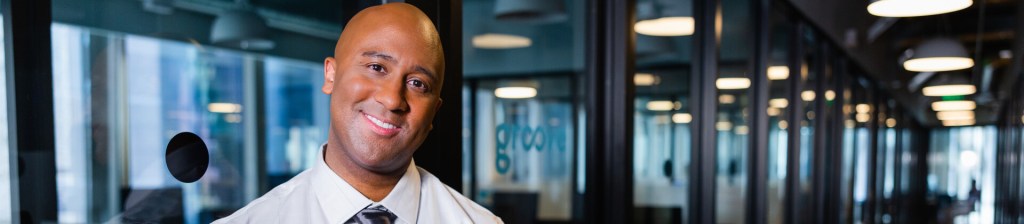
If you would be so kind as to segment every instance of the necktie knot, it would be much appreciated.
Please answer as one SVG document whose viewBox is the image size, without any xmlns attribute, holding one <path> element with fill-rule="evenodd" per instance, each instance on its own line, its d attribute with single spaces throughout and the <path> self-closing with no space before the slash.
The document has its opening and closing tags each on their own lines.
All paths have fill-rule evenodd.
<svg viewBox="0 0 1024 224">
<path fill-rule="evenodd" d="M 355 215 L 344 223 L 349 224 L 392 224 L 397 219 L 396 215 L 392 213 L 382 205 L 371 205 L 361 210 Z"/>
</svg>

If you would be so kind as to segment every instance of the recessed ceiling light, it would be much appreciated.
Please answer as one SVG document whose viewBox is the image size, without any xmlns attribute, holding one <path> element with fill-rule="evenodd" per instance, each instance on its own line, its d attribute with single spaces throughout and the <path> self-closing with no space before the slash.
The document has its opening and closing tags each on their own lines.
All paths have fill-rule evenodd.
<svg viewBox="0 0 1024 224">
<path fill-rule="evenodd" d="M 650 86 L 658 84 L 660 82 L 660 78 L 652 74 L 648 73 L 636 73 L 634 77 L 634 84 L 637 86 Z"/>
<path fill-rule="evenodd" d="M 866 113 L 870 112 L 871 108 L 870 105 L 866 104 L 857 104 L 855 108 L 856 112 L 860 114 L 866 114 Z"/>
<path fill-rule="evenodd" d="M 936 113 L 936 115 L 937 119 L 942 120 L 973 120 L 975 117 L 975 113 L 972 111 L 966 110 L 968 111 L 941 111 Z"/>
<path fill-rule="evenodd" d="M 867 9 L 870 14 L 883 17 L 911 17 L 933 15 L 947 13 L 961 10 L 970 6 L 973 4 L 972 0 L 879 0 L 868 5 Z"/>
<path fill-rule="evenodd" d="M 869 121 L 871 117 L 870 114 L 864 113 L 859 113 L 855 115 L 856 122 L 865 123 Z"/>
<path fill-rule="evenodd" d="M 965 126 L 974 125 L 976 121 L 972 120 L 949 120 L 947 121 L 942 121 L 943 126 Z"/>
<path fill-rule="evenodd" d="M 803 101 L 813 101 L 815 98 L 815 92 L 812 90 L 806 90 L 801 93 L 801 97 Z"/>
<path fill-rule="evenodd" d="M 954 111 L 973 110 L 977 107 L 974 101 L 958 100 L 960 101 L 940 101 L 932 103 L 932 107 L 934 111 Z"/>
<path fill-rule="evenodd" d="M 886 121 L 886 126 L 890 128 L 892 128 L 896 126 L 897 124 L 897 120 L 893 118 L 887 118 Z"/>
<path fill-rule="evenodd" d="M 694 24 L 695 22 L 693 17 L 663 17 L 661 18 L 638 21 L 634 26 L 634 30 L 638 33 L 651 36 L 683 36 L 692 35 L 694 32 Z"/>
<path fill-rule="evenodd" d="M 957 96 L 974 94 L 976 92 L 976 88 L 974 85 L 966 84 L 961 84 L 959 85 L 942 85 L 930 86 L 924 87 L 922 91 L 923 95 L 928 96 Z"/>
<path fill-rule="evenodd" d="M 788 78 L 789 74 L 789 70 L 787 66 L 769 66 L 767 69 L 767 73 L 769 80 L 784 80 Z"/>
<path fill-rule="evenodd" d="M 731 104 L 735 103 L 735 96 L 730 94 L 723 94 L 719 96 L 719 102 L 722 104 Z"/>
<path fill-rule="evenodd" d="M 239 113 L 242 111 L 242 107 L 240 104 L 232 103 L 209 103 L 208 106 L 208 111 L 215 113 Z"/>
<path fill-rule="evenodd" d="M 522 99 L 535 97 L 537 94 L 537 90 L 532 87 L 501 87 L 496 89 L 495 89 L 494 93 L 496 97 L 500 98 L 511 99 Z"/>
<path fill-rule="evenodd" d="M 769 102 L 769 106 L 775 108 L 786 108 L 788 105 L 788 100 L 784 98 L 777 98 L 775 99 L 770 99 Z"/>
<path fill-rule="evenodd" d="M 716 88 L 723 90 L 746 89 L 750 86 L 750 80 L 747 78 L 718 78 L 716 81 Z"/>
<path fill-rule="evenodd" d="M 683 123 L 681 124 L 690 123 L 692 120 L 692 116 L 688 113 L 674 113 L 672 117 L 672 121 L 675 123 Z"/>
<path fill-rule="evenodd" d="M 665 100 L 666 101 L 651 101 L 647 102 L 646 107 L 648 110 L 655 111 L 669 111 L 674 109 L 675 108 L 675 104 L 674 102 Z"/>
<path fill-rule="evenodd" d="M 532 40 L 529 38 L 522 36 L 507 34 L 488 33 L 479 35 L 473 37 L 472 41 L 473 47 L 484 49 L 505 49 L 522 48 L 531 46 Z"/>
<path fill-rule="evenodd" d="M 721 131 L 728 131 L 732 129 L 733 125 L 731 122 L 727 121 L 718 121 L 720 122 L 716 122 L 716 130 Z"/>
</svg>

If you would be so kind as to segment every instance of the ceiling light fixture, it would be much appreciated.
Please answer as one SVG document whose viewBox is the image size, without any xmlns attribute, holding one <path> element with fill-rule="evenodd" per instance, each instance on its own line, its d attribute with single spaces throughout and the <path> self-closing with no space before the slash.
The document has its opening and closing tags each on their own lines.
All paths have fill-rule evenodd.
<svg viewBox="0 0 1024 224">
<path fill-rule="evenodd" d="M 527 37 L 509 34 L 487 33 L 474 36 L 472 40 L 472 43 L 475 48 L 488 49 L 505 49 L 524 48 L 532 45 L 532 40 Z"/>
<path fill-rule="evenodd" d="M 669 111 L 675 109 L 675 103 L 671 101 L 664 100 L 662 101 L 651 101 L 647 102 L 646 107 L 648 110 L 655 111 Z"/>
<path fill-rule="evenodd" d="M 770 99 L 769 102 L 769 106 L 773 108 L 786 108 L 788 105 L 788 100 L 784 98 L 777 98 L 775 99 Z"/>
<path fill-rule="evenodd" d="M 568 17 L 565 11 L 564 1 L 540 0 L 496 0 L 494 12 L 497 20 L 524 22 L 549 23 L 565 21 Z"/>
<path fill-rule="evenodd" d="M 242 111 L 242 107 L 240 104 L 232 103 L 209 103 L 208 106 L 208 111 L 215 113 L 239 113 Z"/>
<path fill-rule="evenodd" d="M 882 17 L 912 17 L 932 15 L 947 13 L 961 10 L 970 6 L 973 4 L 972 0 L 878 0 L 868 5 L 867 9 L 870 14 Z"/>
<path fill-rule="evenodd" d="M 936 113 L 936 115 L 937 119 L 942 120 L 973 120 L 975 117 L 975 113 L 972 111 L 966 110 L 968 111 L 941 111 Z"/>
<path fill-rule="evenodd" d="M 943 126 L 966 126 L 973 125 L 975 124 L 975 120 L 949 120 L 947 121 L 942 121 Z"/>
<path fill-rule="evenodd" d="M 267 50 L 271 49 L 276 45 L 273 41 L 266 37 L 268 33 L 269 29 L 264 19 L 252 10 L 247 10 L 243 5 L 243 9 L 227 10 L 219 14 L 211 26 L 210 39 L 212 43 L 248 50 Z"/>
<path fill-rule="evenodd" d="M 771 80 L 784 80 L 788 78 L 789 74 L 789 70 L 787 66 L 769 66 L 767 69 L 767 75 L 770 81 Z"/>
<path fill-rule="evenodd" d="M 957 101 L 940 101 L 932 103 L 932 109 L 935 111 L 954 111 L 973 110 L 977 107 L 975 101 L 959 100 Z"/>
<path fill-rule="evenodd" d="M 636 73 L 634 76 L 634 84 L 637 86 L 650 86 L 655 85 L 660 83 L 660 79 L 659 77 L 649 73 Z"/>
<path fill-rule="evenodd" d="M 930 86 L 923 88 L 922 93 L 926 96 L 958 96 L 974 94 L 976 92 L 976 88 L 974 85 L 966 84 L 960 84 L 956 85 L 942 85 Z"/>
<path fill-rule="evenodd" d="M 814 91 L 812 90 L 806 90 L 801 93 L 801 99 L 804 101 L 812 101 L 815 99 L 816 95 Z"/>
<path fill-rule="evenodd" d="M 496 97 L 500 98 L 509 99 L 523 99 L 532 98 L 536 96 L 537 92 L 536 88 L 530 87 L 501 87 L 495 89 L 494 93 Z"/>
<path fill-rule="evenodd" d="M 688 113 L 674 113 L 672 117 L 672 121 L 675 123 L 679 123 L 683 124 L 690 123 L 692 120 L 692 116 Z"/>
<path fill-rule="evenodd" d="M 637 5 L 638 22 L 634 23 L 634 29 L 637 33 L 650 36 L 685 36 L 694 34 L 695 25 L 695 21 L 688 11 L 688 9 L 685 5 L 674 1 L 659 1 L 655 2 L 643 2 Z M 658 9 L 661 9 L 660 13 Z"/>
<path fill-rule="evenodd" d="M 721 90 L 725 90 L 744 89 L 748 88 L 750 85 L 750 80 L 747 78 L 718 78 L 716 81 L 716 87 Z"/>
<path fill-rule="evenodd" d="M 966 49 L 958 42 L 952 39 L 946 38 L 934 38 L 921 43 L 911 51 L 912 56 L 902 64 L 907 71 L 922 72 L 935 72 L 959 70 L 969 68 L 975 65 L 973 59 L 969 58 Z"/>
</svg>

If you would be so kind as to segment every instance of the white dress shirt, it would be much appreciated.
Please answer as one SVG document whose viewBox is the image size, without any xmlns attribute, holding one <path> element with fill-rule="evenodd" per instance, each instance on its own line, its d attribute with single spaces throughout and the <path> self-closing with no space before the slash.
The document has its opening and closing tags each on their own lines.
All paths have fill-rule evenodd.
<svg viewBox="0 0 1024 224">
<path fill-rule="evenodd" d="M 484 208 L 443 183 L 430 173 L 411 162 L 405 173 L 390 193 L 381 201 L 375 202 L 367 198 L 331 170 L 323 159 L 325 145 L 323 145 L 318 156 L 318 162 L 312 167 L 273 189 L 227 217 L 214 221 L 213 223 L 343 223 L 370 205 L 381 205 L 397 216 L 396 223 L 503 223 L 500 219 Z"/>
</svg>

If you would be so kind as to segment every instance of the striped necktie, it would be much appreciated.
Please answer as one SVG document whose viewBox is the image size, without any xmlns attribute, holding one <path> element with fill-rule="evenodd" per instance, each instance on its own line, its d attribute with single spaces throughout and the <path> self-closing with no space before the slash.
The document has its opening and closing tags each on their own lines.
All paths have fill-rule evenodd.
<svg viewBox="0 0 1024 224">
<path fill-rule="evenodd" d="M 382 205 L 376 205 L 374 206 L 369 206 L 363 209 L 347 221 L 346 220 L 345 224 L 390 224 L 395 223 L 397 216 L 389 211 Z"/>
</svg>

